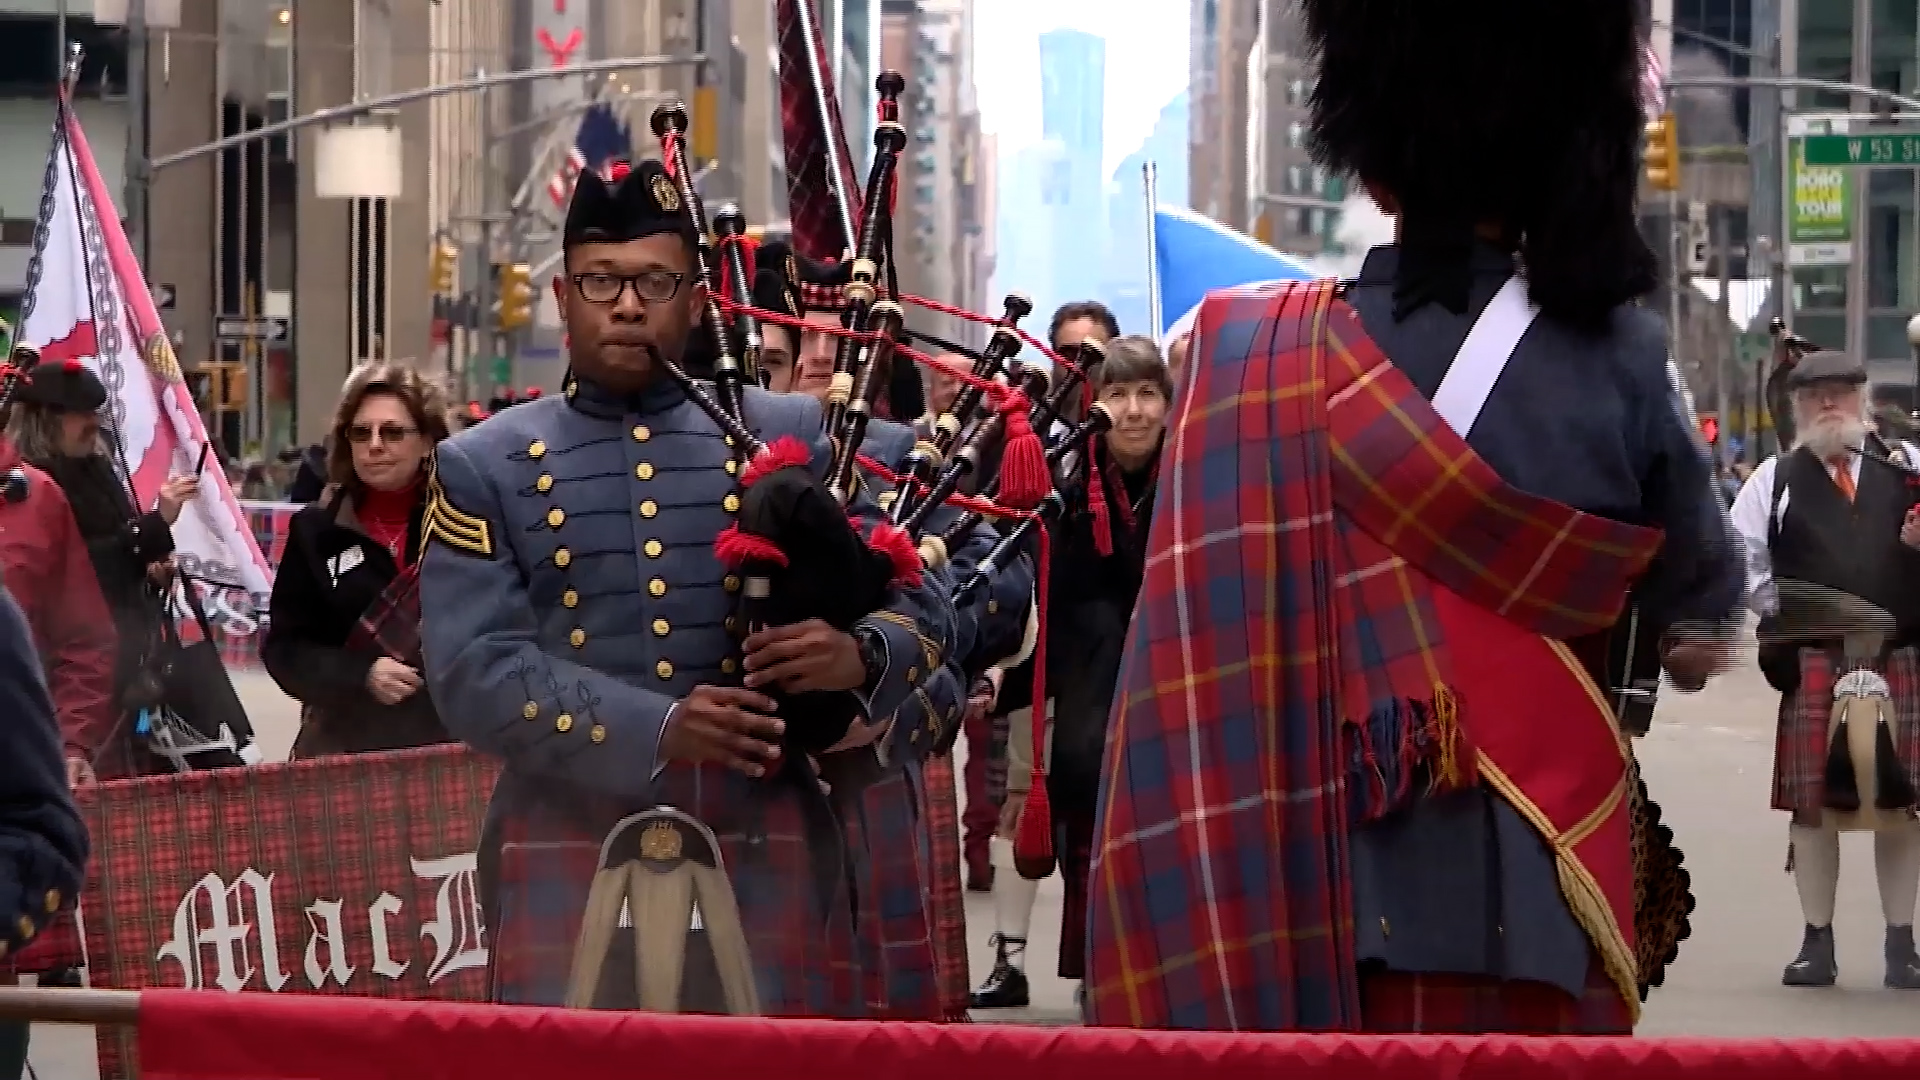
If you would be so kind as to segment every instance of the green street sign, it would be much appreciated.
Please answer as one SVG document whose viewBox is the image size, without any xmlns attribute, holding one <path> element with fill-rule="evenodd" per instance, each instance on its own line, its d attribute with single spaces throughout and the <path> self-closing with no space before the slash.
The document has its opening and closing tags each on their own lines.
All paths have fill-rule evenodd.
<svg viewBox="0 0 1920 1080">
<path fill-rule="evenodd" d="M 495 356 L 490 359 L 488 367 L 492 386 L 502 386 L 511 384 L 512 368 L 510 358 L 503 356 Z"/>
<path fill-rule="evenodd" d="M 1804 163 L 1809 166 L 1920 166 L 1920 132 L 1852 135 L 1809 135 L 1804 137 Z"/>
</svg>

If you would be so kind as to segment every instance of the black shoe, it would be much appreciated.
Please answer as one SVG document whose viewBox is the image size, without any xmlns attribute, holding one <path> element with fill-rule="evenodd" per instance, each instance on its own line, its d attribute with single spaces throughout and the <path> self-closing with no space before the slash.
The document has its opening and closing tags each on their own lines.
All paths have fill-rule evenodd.
<svg viewBox="0 0 1920 1080">
<path fill-rule="evenodd" d="M 980 986 L 971 993 L 970 1007 L 976 1009 L 1026 1009 L 1030 1003 L 1030 989 L 1026 974 L 1009 961 L 1009 946 L 1014 951 L 1023 952 L 1026 944 L 1023 939 L 1014 939 L 996 933 L 993 939 L 996 950 L 996 965 Z"/>
<path fill-rule="evenodd" d="M 83 980 L 79 968 L 69 967 L 52 970 L 41 974 L 36 985 L 43 987 L 74 989 L 82 988 Z"/>
<path fill-rule="evenodd" d="M 1805 987 L 1831 987 L 1837 982 L 1837 964 L 1832 926 L 1818 927 L 1807 925 L 1802 946 L 1797 958 L 1785 968 L 1782 985 Z"/>
<path fill-rule="evenodd" d="M 1884 984 L 1889 989 L 1920 990 L 1920 955 L 1916 951 L 1914 929 L 1911 925 L 1902 927 L 1889 926 L 1886 933 L 1885 950 L 1887 967 Z"/>
</svg>

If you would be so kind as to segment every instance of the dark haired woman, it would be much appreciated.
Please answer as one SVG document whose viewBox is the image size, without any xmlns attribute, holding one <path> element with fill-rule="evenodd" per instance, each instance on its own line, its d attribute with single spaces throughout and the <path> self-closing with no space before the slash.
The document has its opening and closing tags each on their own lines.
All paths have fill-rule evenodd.
<svg viewBox="0 0 1920 1080">
<path fill-rule="evenodd" d="M 418 663 L 417 648 L 388 646 L 361 624 L 364 616 L 381 616 L 391 585 L 418 560 L 426 498 L 426 469 L 433 447 L 448 434 L 447 405 L 440 390 L 408 365 L 380 361 L 359 366 L 345 382 L 328 443 L 329 486 L 317 501 L 294 515 L 275 580 L 262 655 L 268 671 L 283 690 L 303 704 L 302 724 L 292 755 L 297 758 L 409 748 L 450 741 L 422 679 Z"/>
</svg>

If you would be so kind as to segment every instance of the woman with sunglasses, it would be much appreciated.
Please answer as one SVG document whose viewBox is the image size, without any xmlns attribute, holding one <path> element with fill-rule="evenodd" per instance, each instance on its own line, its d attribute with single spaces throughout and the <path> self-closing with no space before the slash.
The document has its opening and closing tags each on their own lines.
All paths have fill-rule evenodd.
<svg viewBox="0 0 1920 1080">
<path fill-rule="evenodd" d="M 373 362 L 356 367 L 345 383 L 327 444 L 328 485 L 318 500 L 292 517 L 276 575 L 262 652 L 265 665 L 279 687 L 303 704 L 301 727 L 293 749 L 294 758 L 400 749 L 450 741 L 416 666 L 393 655 L 360 626 L 364 617 L 382 608 L 390 586 L 418 560 L 427 494 L 427 463 L 434 446 L 448 435 L 448 405 L 441 389 L 404 363 Z"/>
</svg>

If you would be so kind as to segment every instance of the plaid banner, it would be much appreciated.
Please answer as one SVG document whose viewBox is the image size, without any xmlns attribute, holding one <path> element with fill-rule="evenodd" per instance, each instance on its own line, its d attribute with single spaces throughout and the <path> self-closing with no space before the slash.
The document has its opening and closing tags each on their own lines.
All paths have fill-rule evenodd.
<svg viewBox="0 0 1920 1080">
<path fill-rule="evenodd" d="M 862 183 L 856 175 L 831 74 L 830 52 L 820 34 L 819 22 L 809 0 L 777 0 L 780 106 L 793 248 L 815 259 L 837 259 L 850 245 L 834 194 L 834 185 L 843 193 L 856 223 L 861 213 Z M 814 46 L 810 58 L 806 35 L 810 29 Z M 835 171 L 829 152 L 830 145 L 840 167 Z M 815 69 L 822 75 L 817 86 L 812 76 Z M 821 120 L 823 111 L 832 130 Z"/>
<path fill-rule="evenodd" d="M 82 790 L 78 796 L 96 846 L 81 909 L 93 986 L 133 989 L 153 987 L 485 1001 L 488 946 L 475 875 L 479 830 L 498 766 L 457 746 L 111 782 Z M 107 1080 L 136 1075 L 132 1030 L 100 1028 L 101 1076 Z"/>
<path fill-rule="evenodd" d="M 417 669 L 424 666 L 420 635 L 421 613 L 419 590 L 420 563 L 416 561 L 392 580 L 355 626 L 349 636 L 349 646 L 361 650 L 371 645 L 390 657 Z"/>
</svg>

